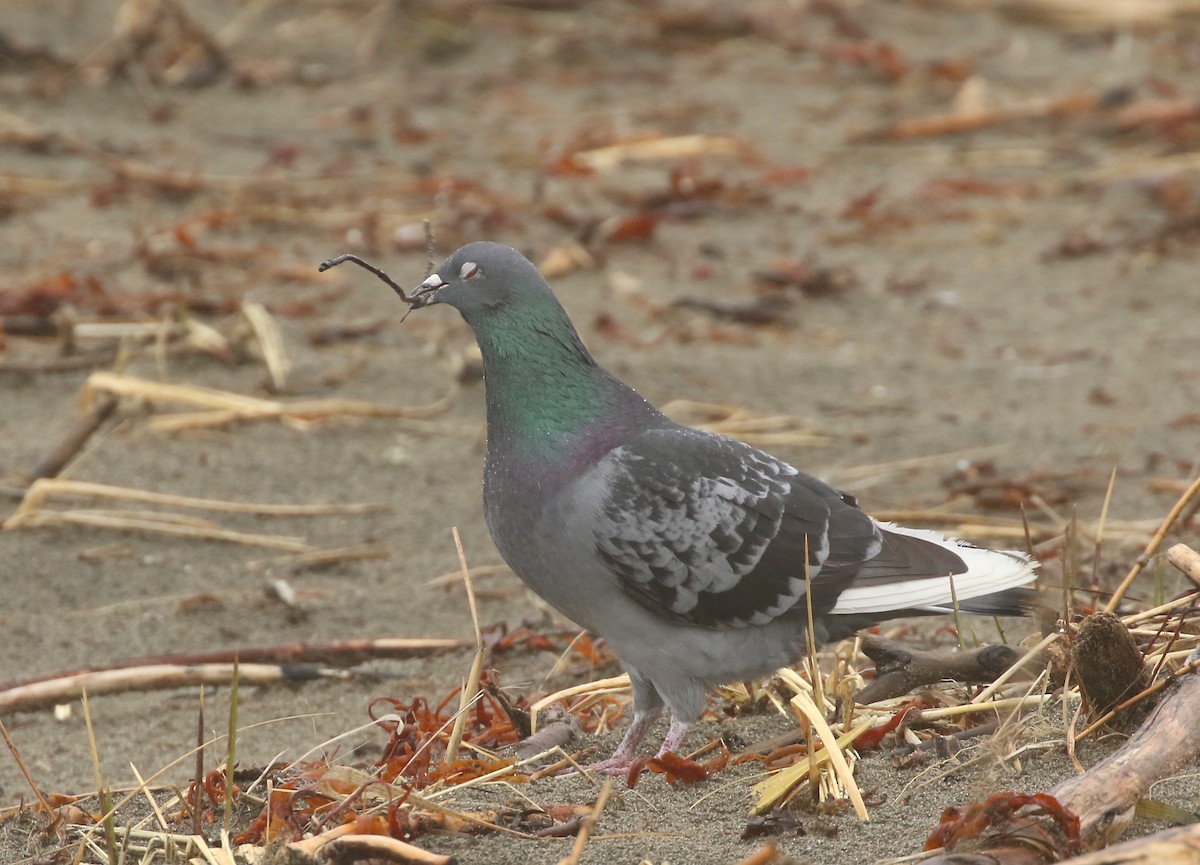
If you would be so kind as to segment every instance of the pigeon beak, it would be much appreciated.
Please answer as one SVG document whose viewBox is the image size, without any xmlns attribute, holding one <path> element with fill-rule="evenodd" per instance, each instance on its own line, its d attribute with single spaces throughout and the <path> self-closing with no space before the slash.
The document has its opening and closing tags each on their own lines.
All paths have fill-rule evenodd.
<svg viewBox="0 0 1200 865">
<path fill-rule="evenodd" d="M 448 284 L 435 272 L 428 277 L 410 293 L 409 298 L 412 308 L 420 308 L 435 302 L 438 291 Z"/>
</svg>

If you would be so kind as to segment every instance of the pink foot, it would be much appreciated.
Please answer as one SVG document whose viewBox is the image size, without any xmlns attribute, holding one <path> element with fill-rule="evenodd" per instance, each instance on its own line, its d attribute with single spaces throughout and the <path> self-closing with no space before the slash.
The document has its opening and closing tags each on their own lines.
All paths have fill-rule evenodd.
<svg viewBox="0 0 1200 865">
<path fill-rule="evenodd" d="M 601 761 L 585 765 L 584 770 L 598 774 L 609 776 L 618 777 L 627 775 L 630 767 L 636 758 L 631 755 L 618 757 L 615 753 L 613 756 Z"/>
<path fill-rule="evenodd" d="M 585 770 L 599 774 L 617 777 L 627 775 L 630 768 L 637 759 L 635 752 L 637 746 L 643 739 L 652 719 L 635 715 L 633 724 L 613 755 L 607 759 L 583 766 Z M 689 724 L 672 719 L 666 736 L 659 750 L 655 756 L 660 757 L 669 752 L 673 752 L 683 743 Z"/>
</svg>

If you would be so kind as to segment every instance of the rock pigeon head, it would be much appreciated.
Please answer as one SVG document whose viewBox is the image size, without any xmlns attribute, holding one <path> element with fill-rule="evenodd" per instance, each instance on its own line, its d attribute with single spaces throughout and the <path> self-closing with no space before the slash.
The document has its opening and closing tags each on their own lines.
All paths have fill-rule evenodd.
<svg viewBox="0 0 1200 865">
<path fill-rule="evenodd" d="M 469 324 L 475 325 L 485 318 L 517 303 L 537 307 L 547 302 L 557 307 L 550 288 L 533 264 L 516 250 L 494 242 L 475 242 L 459 248 L 432 274 L 411 292 L 415 307 L 444 303 L 456 307 Z"/>
</svg>

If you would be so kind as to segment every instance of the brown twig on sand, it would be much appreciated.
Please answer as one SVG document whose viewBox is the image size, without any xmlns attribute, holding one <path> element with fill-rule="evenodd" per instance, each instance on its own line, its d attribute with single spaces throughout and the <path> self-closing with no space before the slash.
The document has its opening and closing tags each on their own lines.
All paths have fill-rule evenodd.
<svg viewBox="0 0 1200 865">
<path fill-rule="evenodd" d="M 201 652 L 172 653 L 126 660 L 0 682 L 0 698 L 9 691 L 49 681 L 71 679 L 98 673 L 125 669 L 170 666 L 231 665 L 235 658 L 243 664 L 322 664 L 338 667 L 351 667 L 373 659 L 400 659 L 426 656 L 445 651 L 467 648 L 471 643 L 455 638 L 400 638 L 354 639 L 323 642 L 298 642 Z"/>
<path fill-rule="evenodd" d="M 0 373 L 10 372 L 27 374 L 72 372 L 93 369 L 110 365 L 114 362 L 118 354 L 117 346 L 108 346 L 91 351 L 65 356 L 34 359 L 17 359 L 0 361 Z"/>
<path fill-rule="evenodd" d="M 948 735 L 934 735 L 916 745 L 903 745 L 892 749 L 888 754 L 894 765 L 906 765 L 914 760 L 912 755 L 933 753 L 938 760 L 949 759 L 959 753 L 964 747 L 963 743 L 969 740 L 992 735 L 1000 729 L 1000 723 L 997 719 L 963 729 Z"/>
<path fill-rule="evenodd" d="M 1018 647 L 1001 644 L 983 646 L 973 650 L 960 652 L 917 650 L 885 638 L 868 635 L 863 638 L 862 651 L 876 663 L 876 678 L 854 696 L 857 703 L 867 704 L 907 694 L 915 688 L 949 679 L 967 682 L 991 682 L 1024 655 L 1026 650 Z"/>
<path fill-rule="evenodd" d="M 1023 120 L 1068 117 L 1093 111 L 1104 104 L 1104 94 L 1097 92 L 1082 92 L 1051 99 L 1042 98 L 1029 100 L 1003 108 L 956 111 L 899 121 L 884 127 L 866 131 L 851 138 L 857 141 L 892 141 L 962 134 Z"/>
<path fill-rule="evenodd" d="M 105 395 L 98 400 L 85 417 L 74 423 L 60 441 L 37 461 L 30 473 L 30 480 L 55 477 L 85 444 L 90 436 L 107 420 L 117 406 L 117 399 L 111 395 Z"/>
<path fill-rule="evenodd" d="M 255 571 L 270 567 L 286 568 L 294 570 L 318 569 L 345 562 L 384 559 L 391 557 L 391 551 L 386 543 L 369 543 L 347 547 L 317 550 L 312 552 L 288 554 L 264 560 L 258 560 L 246 563 L 245 567 L 250 571 Z"/>
<path fill-rule="evenodd" d="M 584 819 L 571 852 L 568 856 L 560 860 L 559 865 L 578 865 L 588 839 L 606 805 L 613 786 L 613 778 L 605 778 L 592 813 Z"/>
<path fill-rule="evenodd" d="M 226 685 L 233 679 L 234 664 L 175 665 L 161 664 L 80 674 L 18 687 L 0 692 L 0 714 L 37 709 L 77 699 L 85 692 L 93 697 L 100 694 L 168 689 L 194 685 Z M 345 675 L 341 671 L 325 670 L 316 667 L 262 664 L 239 664 L 238 677 L 243 684 L 262 684 L 286 681 L 304 681 L 310 679 Z"/>
</svg>

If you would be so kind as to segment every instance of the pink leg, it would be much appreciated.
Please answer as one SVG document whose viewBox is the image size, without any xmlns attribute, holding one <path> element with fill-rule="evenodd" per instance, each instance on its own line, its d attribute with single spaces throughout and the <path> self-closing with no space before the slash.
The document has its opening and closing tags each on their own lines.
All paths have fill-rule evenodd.
<svg viewBox="0 0 1200 865">
<path fill-rule="evenodd" d="M 683 742 L 689 728 L 689 723 L 672 718 L 665 738 L 656 756 L 660 757 L 669 752 L 675 752 Z"/>
<path fill-rule="evenodd" d="M 635 758 L 637 749 L 645 738 L 660 710 L 656 708 L 645 712 L 636 711 L 630 727 L 611 757 L 586 766 L 588 770 L 604 774 L 618 776 L 625 774 Z M 672 721 L 671 729 L 673 730 L 676 722 Z"/>
</svg>

